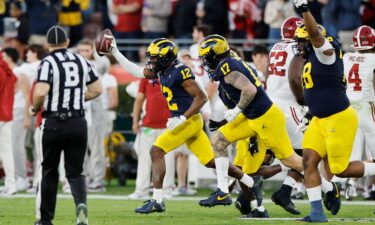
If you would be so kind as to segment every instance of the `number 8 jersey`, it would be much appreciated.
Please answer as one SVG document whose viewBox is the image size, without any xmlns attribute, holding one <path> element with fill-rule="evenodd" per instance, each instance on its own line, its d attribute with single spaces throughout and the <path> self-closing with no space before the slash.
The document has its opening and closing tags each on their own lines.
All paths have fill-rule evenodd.
<svg viewBox="0 0 375 225">
<path fill-rule="evenodd" d="M 303 70 L 302 81 L 304 88 L 304 97 L 307 105 L 311 113 L 315 116 L 319 118 L 327 117 L 344 110 L 350 106 L 350 103 L 346 94 L 346 80 L 344 74 L 343 68 L 342 53 L 338 45 L 334 41 L 330 43 L 334 46 L 336 60 L 333 64 L 327 65 L 320 62 L 317 57 L 315 51 L 312 51 L 308 56 Z"/>
<path fill-rule="evenodd" d="M 362 102 L 367 103 L 371 101 L 375 101 L 375 97 L 373 80 L 375 65 L 375 54 L 371 53 L 364 54 L 354 53 L 346 53 L 343 58 L 344 66 L 344 73 L 348 82 L 347 94 L 352 104 L 357 104 Z"/>
</svg>

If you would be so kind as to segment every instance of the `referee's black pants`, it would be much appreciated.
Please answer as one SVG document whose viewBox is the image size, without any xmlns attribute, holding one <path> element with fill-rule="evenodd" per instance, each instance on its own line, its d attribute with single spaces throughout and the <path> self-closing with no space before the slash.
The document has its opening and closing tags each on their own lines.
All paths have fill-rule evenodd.
<svg viewBox="0 0 375 225">
<path fill-rule="evenodd" d="M 42 174 L 39 173 L 39 180 L 36 203 L 37 219 L 40 219 L 43 225 L 45 224 L 49 225 L 53 219 L 56 205 L 56 201 L 59 176 L 58 172 L 58 168 L 60 161 L 61 152 L 64 151 L 66 176 L 70 185 L 72 194 L 76 205 L 82 203 L 86 204 L 87 198 L 85 183 L 85 177 L 83 174 L 83 166 L 85 154 L 87 147 L 87 124 L 84 117 L 79 117 L 75 118 L 68 118 L 62 121 L 56 118 L 46 118 L 41 125 L 42 151 L 42 158 L 41 170 Z"/>
</svg>

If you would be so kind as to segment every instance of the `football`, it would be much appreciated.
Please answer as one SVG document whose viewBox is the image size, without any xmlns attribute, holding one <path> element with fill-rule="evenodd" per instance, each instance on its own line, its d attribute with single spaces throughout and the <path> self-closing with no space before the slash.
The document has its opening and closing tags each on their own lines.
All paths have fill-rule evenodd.
<svg viewBox="0 0 375 225">
<path fill-rule="evenodd" d="M 101 56 L 103 56 L 107 54 L 111 51 L 111 45 L 113 38 L 114 38 L 110 29 L 105 29 L 99 33 L 95 41 L 95 46 L 97 53 Z"/>
</svg>

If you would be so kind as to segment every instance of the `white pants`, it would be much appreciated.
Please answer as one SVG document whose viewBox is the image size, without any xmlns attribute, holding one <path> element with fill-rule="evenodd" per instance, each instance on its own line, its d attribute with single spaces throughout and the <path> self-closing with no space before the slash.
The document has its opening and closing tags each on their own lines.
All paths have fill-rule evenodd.
<svg viewBox="0 0 375 225">
<path fill-rule="evenodd" d="M 12 149 L 12 122 L 0 122 L 0 160 L 2 161 L 5 174 L 5 186 L 6 188 L 7 186 L 8 190 L 16 191 L 15 172 L 14 157 Z"/>
<path fill-rule="evenodd" d="M 371 158 L 375 160 L 375 107 L 374 103 L 364 103 L 362 104 L 353 104 L 353 108 L 355 108 L 358 114 L 358 127 L 351 157 L 351 161 L 358 160 L 363 160 L 363 154 L 368 152 Z M 367 158 L 369 157 L 364 157 Z"/>
<path fill-rule="evenodd" d="M 105 171 L 106 173 L 105 157 L 104 140 L 106 133 L 106 126 L 99 126 L 100 124 L 95 125 L 96 121 L 93 121 L 93 126 L 89 127 L 88 134 L 88 146 L 90 150 L 90 154 L 86 156 L 87 164 L 87 177 L 90 183 L 89 182 L 90 187 L 100 187 L 104 185 Z"/>
<path fill-rule="evenodd" d="M 17 108 L 13 110 L 12 135 L 12 147 L 14 156 L 15 166 L 15 171 L 16 177 L 19 177 L 26 178 L 27 174 L 26 165 L 26 156 L 25 141 L 27 130 L 23 127 L 24 119 L 24 108 Z"/>
<path fill-rule="evenodd" d="M 283 99 L 275 98 L 273 98 L 272 101 L 279 106 L 282 110 L 286 119 L 286 121 L 287 131 L 292 145 L 294 149 L 301 149 L 302 147 L 302 143 L 303 133 L 301 132 L 295 133 L 300 122 L 304 115 L 302 115 L 302 106 L 300 106 L 297 102 Z"/>
<path fill-rule="evenodd" d="M 135 192 L 140 193 L 147 193 L 150 185 L 152 164 L 150 150 L 157 137 L 163 133 L 167 129 L 155 129 L 143 127 L 140 132 L 137 136 L 134 145 L 134 147 L 138 157 L 138 163 L 137 172 L 136 185 Z M 174 151 L 172 151 L 165 155 L 166 171 L 163 183 L 163 188 L 169 188 L 174 187 L 175 169 Z"/>
<path fill-rule="evenodd" d="M 40 168 L 42 159 L 42 155 L 41 150 L 42 152 L 41 139 L 40 134 L 41 132 L 39 127 L 37 127 L 34 132 L 34 154 L 34 172 L 33 187 L 35 187 L 36 188 L 38 184 L 38 172 Z"/>
</svg>

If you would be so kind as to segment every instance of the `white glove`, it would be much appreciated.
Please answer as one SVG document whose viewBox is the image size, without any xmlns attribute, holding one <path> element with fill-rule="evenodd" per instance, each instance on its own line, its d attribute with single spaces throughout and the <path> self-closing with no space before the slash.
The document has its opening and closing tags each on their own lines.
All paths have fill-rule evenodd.
<svg viewBox="0 0 375 225">
<path fill-rule="evenodd" d="M 235 108 L 224 111 L 224 116 L 227 121 L 230 122 L 236 118 L 242 111 L 237 105 Z"/>
<path fill-rule="evenodd" d="M 309 122 L 309 120 L 308 119 L 304 117 L 299 124 L 295 132 L 295 134 L 298 134 L 300 132 L 305 132 L 306 128 L 307 129 Z"/>
<path fill-rule="evenodd" d="M 302 6 L 303 5 L 307 5 L 307 0 L 294 0 L 294 5 L 298 8 Z"/>
<path fill-rule="evenodd" d="M 112 54 L 116 54 L 114 53 L 119 52 L 116 42 L 115 38 L 113 37 L 111 44 L 110 54 L 111 53 Z"/>
<path fill-rule="evenodd" d="M 186 121 L 186 117 L 182 115 L 179 117 L 175 117 L 169 118 L 166 125 L 169 130 L 173 131 L 173 130 L 184 122 Z"/>
</svg>

